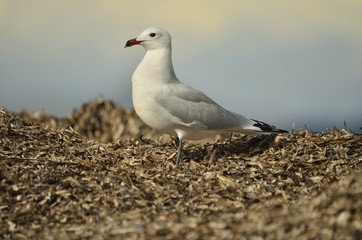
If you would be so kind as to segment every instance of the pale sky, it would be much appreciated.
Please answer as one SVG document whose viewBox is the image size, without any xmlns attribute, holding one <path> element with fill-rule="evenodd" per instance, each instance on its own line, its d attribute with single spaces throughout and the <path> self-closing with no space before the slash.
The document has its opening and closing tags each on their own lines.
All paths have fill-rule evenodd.
<svg viewBox="0 0 362 240">
<path fill-rule="evenodd" d="M 344 120 L 348 127 L 359 132 L 362 125 L 362 6 L 361 0 L 314 0 L 292 1 L 287 0 L 211 1 L 125 1 L 67 0 L 57 1 L 41 0 L 0 0 L 0 106 L 12 111 L 31 110 L 41 110 L 59 116 L 65 116 L 86 101 L 100 97 L 113 100 L 127 108 L 132 108 L 131 89 L 131 75 L 143 56 L 144 50 L 140 46 L 124 49 L 124 45 L 127 40 L 136 36 L 149 26 L 157 26 L 167 29 L 173 37 L 173 57 L 176 74 L 181 81 L 201 90 L 227 109 L 290 130 L 294 121 L 296 128 L 303 128 L 305 124 L 312 130 L 324 131 L 334 125 L 342 129 Z"/>
</svg>

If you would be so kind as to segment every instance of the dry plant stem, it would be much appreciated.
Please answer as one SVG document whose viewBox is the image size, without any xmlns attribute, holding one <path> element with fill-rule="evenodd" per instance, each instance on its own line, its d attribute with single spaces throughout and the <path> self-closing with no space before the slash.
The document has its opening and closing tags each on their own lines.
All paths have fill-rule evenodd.
<svg viewBox="0 0 362 240">
<path fill-rule="evenodd" d="M 217 152 L 219 148 L 219 146 L 217 143 L 216 147 L 215 149 L 215 145 L 213 146 L 214 150 L 212 152 L 209 160 L 208 165 L 211 166 L 214 164 L 215 157 Z"/>
</svg>

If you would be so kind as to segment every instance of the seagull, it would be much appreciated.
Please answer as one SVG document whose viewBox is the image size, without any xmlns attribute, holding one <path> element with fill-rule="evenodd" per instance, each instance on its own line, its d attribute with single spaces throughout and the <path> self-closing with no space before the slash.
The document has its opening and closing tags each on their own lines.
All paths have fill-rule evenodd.
<svg viewBox="0 0 362 240">
<path fill-rule="evenodd" d="M 233 132 L 250 135 L 284 133 L 288 132 L 268 124 L 239 114 L 228 110 L 221 106 L 202 92 L 191 87 L 178 80 L 173 69 L 172 58 L 171 36 L 166 30 L 156 27 L 150 27 L 145 30 L 136 38 L 131 39 L 126 42 L 125 48 L 136 45 L 140 45 L 144 47 L 146 51 L 143 59 L 134 72 L 132 78 L 132 97 L 135 111 L 142 120 L 150 127 L 160 132 L 176 137 L 177 150 L 178 150 L 176 167 L 181 166 L 183 155 L 183 140 L 200 140 L 218 134 L 223 134 Z"/>
</svg>

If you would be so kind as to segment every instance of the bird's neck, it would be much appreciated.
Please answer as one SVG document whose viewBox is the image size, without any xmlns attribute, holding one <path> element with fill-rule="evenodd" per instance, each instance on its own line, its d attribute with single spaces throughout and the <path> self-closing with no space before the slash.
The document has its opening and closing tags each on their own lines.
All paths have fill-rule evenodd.
<svg viewBox="0 0 362 240">
<path fill-rule="evenodd" d="M 148 50 L 145 55 L 143 59 L 138 66 L 134 73 L 132 80 L 136 82 L 139 78 L 140 81 L 151 81 L 151 80 L 159 82 L 168 82 L 177 81 L 174 71 L 172 63 L 171 54 L 171 49 L 167 48 L 163 48 L 157 49 Z"/>
</svg>

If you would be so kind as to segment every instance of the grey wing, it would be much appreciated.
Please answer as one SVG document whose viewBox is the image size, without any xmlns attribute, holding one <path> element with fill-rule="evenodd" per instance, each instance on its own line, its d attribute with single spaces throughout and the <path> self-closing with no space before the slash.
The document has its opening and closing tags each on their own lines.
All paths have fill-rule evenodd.
<svg viewBox="0 0 362 240">
<path fill-rule="evenodd" d="M 249 126 L 253 124 L 252 120 L 243 116 L 231 112 L 225 109 L 203 93 L 189 86 L 179 83 L 164 86 L 157 98 L 157 102 L 171 114 L 181 120 L 182 123 L 186 126 L 191 126 L 207 130 L 227 130 L 238 129 Z"/>
</svg>

